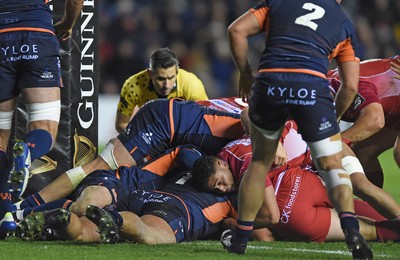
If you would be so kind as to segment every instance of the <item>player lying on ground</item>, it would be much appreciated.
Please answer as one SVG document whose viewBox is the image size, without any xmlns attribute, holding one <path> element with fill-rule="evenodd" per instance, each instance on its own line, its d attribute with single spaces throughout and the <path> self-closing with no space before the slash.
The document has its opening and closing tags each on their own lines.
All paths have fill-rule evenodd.
<svg viewBox="0 0 400 260">
<path fill-rule="evenodd" d="M 190 174 L 183 173 L 176 176 L 160 189 L 152 191 L 137 190 L 120 201 L 117 206 L 118 213 L 114 208 L 101 209 L 95 206 L 89 206 L 84 217 L 79 217 L 63 208 L 49 211 L 36 212 L 30 215 L 19 224 L 17 231 L 17 235 L 25 239 L 43 239 L 46 228 L 53 228 L 57 239 L 77 240 L 87 242 L 100 241 L 112 243 L 122 239 L 147 244 L 177 243 L 203 239 L 215 238 L 220 235 L 222 220 L 228 217 L 236 217 L 235 205 L 236 201 L 236 194 L 217 195 L 199 191 L 193 187 L 194 183 L 190 179 Z M 279 213 L 276 206 L 273 223 L 277 222 Z M 270 186 L 269 193 L 274 198 L 272 186 Z"/>
<path fill-rule="evenodd" d="M 193 171 L 193 177 L 200 188 L 210 191 L 219 192 L 224 192 L 237 190 L 242 176 L 246 171 L 252 157 L 251 150 L 251 143 L 249 137 L 245 137 L 234 141 L 225 146 L 217 156 L 210 156 L 204 157 L 196 161 Z M 349 173 L 354 189 L 354 194 L 366 201 L 380 213 L 388 219 L 400 221 L 400 205 L 386 192 L 371 183 L 364 175 L 363 170 L 354 154 L 348 146 L 344 144 L 343 157 L 342 162 L 344 166 Z M 271 169 L 269 174 L 273 174 L 277 172 L 281 172 L 286 169 L 296 167 L 309 168 L 313 168 L 312 160 L 306 143 L 302 140 L 301 136 L 298 132 L 296 123 L 293 121 L 288 121 L 281 137 L 280 141 L 288 154 L 286 164 L 282 166 L 276 166 Z"/>
<path fill-rule="evenodd" d="M 116 170 L 97 170 L 89 175 L 82 181 L 68 198 L 61 199 L 35 206 L 28 207 L 16 211 L 16 217 L 21 220 L 33 212 L 53 209 L 61 207 L 66 208 L 78 216 L 82 216 L 89 205 L 95 205 L 102 208 L 108 205 L 115 204 L 122 198 L 128 195 L 137 189 L 152 190 L 160 188 L 165 182 L 167 177 L 173 175 L 173 172 L 191 169 L 195 161 L 202 155 L 201 151 L 192 145 L 182 145 L 168 150 L 163 154 L 143 166 L 120 167 Z"/>
</svg>

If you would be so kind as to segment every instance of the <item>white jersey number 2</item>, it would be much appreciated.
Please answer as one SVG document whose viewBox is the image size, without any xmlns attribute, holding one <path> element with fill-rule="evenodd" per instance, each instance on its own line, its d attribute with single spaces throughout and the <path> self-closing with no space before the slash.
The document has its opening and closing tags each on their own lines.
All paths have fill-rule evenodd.
<svg viewBox="0 0 400 260">
<path fill-rule="evenodd" d="M 301 25 L 306 26 L 310 28 L 315 31 L 317 29 L 318 25 L 318 24 L 313 21 L 314 20 L 320 19 L 324 16 L 325 12 L 325 10 L 321 7 L 312 3 L 305 3 L 302 7 L 303 9 L 311 11 L 312 12 L 307 14 L 299 17 L 295 20 L 295 23 Z"/>
</svg>

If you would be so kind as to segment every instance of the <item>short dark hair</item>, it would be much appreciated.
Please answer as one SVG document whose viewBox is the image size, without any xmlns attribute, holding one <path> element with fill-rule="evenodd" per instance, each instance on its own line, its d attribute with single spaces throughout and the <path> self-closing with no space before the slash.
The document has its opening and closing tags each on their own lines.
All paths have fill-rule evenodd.
<svg viewBox="0 0 400 260">
<path fill-rule="evenodd" d="M 150 70 L 154 71 L 156 69 L 161 68 L 165 68 L 163 69 L 169 68 L 173 66 L 178 66 L 179 62 L 177 57 L 175 53 L 168 48 L 161 48 L 152 52 L 150 59 L 150 63 L 149 66 Z"/>
<path fill-rule="evenodd" d="M 197 189 L 201 191 L 210 191 L 210 188 L 208 186 L 208 181 L 210 177 L 216 173 L 216 168 L 215 163 L 217 159 L 217 157 L 213 156 L 203 156 L 196 160 L 194 164 L 192 171 L 192 182 L 196 188 Z"/>
</svg>

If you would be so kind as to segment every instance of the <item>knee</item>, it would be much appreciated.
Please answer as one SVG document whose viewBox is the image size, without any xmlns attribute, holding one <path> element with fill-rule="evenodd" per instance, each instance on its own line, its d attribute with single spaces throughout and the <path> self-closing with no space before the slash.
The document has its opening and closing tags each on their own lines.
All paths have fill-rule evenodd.
<svg viewBox="0 0 400 260">
<path fill-rule="evenodd" d="M 70 208 L 70 211 L 78 216 L 84 216 L 84 212 L 85 213 L 88 206 L 92 204 L 87 204 L 90 203 L 88 200 L 80 200 L 78 201 L 73 203 Z"/>
</svg>

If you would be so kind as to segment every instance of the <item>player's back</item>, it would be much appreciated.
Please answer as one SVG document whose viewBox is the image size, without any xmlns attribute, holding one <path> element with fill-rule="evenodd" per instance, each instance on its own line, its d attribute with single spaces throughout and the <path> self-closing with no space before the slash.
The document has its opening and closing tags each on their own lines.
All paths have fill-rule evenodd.
<svg viewBox="0 0 400 260">
<path fill-rule="evenodd" d="M 185 205 L 186 212 L 189 221 L 187 222 L 188 228 L 191 232 L 187 232 L 186 241 L 190 241 L 207 238 L 215 235 L 215 233 L 219 231 L 219 227 L 218 223 L 227 217 L 236 217 L 236 209 L 237 198 L 236 193 L 224 195 L 217 195 L 206 192 L 199 191 L 195 188 L 194 183 L 190 181 L 191 175 L 187 173 L 183 173 L 177 175 L 170 179 L 166 185 L 159 190 L 162 192 L 168 194 L 172 194 L 178 197 L 181 202 Z"/>
<path fill-rule="evenodd" d="M 400 80 L 395 79 L 396 72 L 391 70 L 391 62 L 395 62 L 399 55 L 384 59 L 371 59 L 360 62 L 360 83 L 358 84 L 363 84 L 363 82 L 370 86 L 374 86 L 374 90 L 379 98 L 380 99 L 387 97 L 396 97 L 400 96 Z M 340 81 L 340 77 L 337 69 L 328 72 L 327 76 L 330 78 L 334 78 Z M 339 84 L 330 84 L 337 90 Z"/>
<path fill-rule="evenodd" d="M 27 30 L 27 28 L 32 31 L 37 30 L 34 28 L 46 29 L 54 32 L 54 28 L 52 23 L 52 19 L 51 12 L 48 6 L 45 2 L 49 2 L 42 0 L 4 0 L 0 2 L 0 32 L 3 32 L 10 28 L 23 28 L 23 30 Z"/>
<path fill-rule="evenodd" d="M 256 9 L 255 13 L 256 17 L 267 16 L 269 19 L 259 20 L 263 24 L 268 35 L 267 36 L 266 46 L 261 58 L 259 69 L 276 69 L 279 71 L 285 71 L 285 69 L 306 69 L 326 74 L 331 56 L 339 44 L 356 37 L 352 23 L 335 0 L 271 0 L 260 3 Z M 264 15 L 266 11 L 268 15 Z"/>
</svg>

